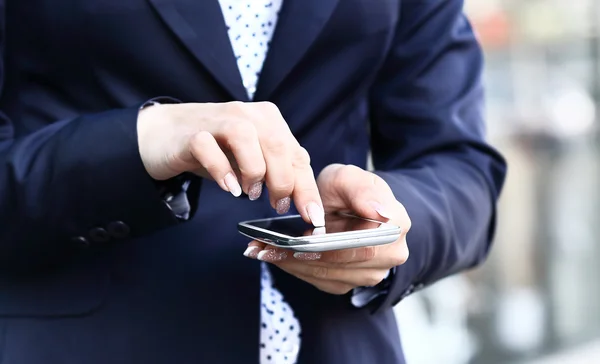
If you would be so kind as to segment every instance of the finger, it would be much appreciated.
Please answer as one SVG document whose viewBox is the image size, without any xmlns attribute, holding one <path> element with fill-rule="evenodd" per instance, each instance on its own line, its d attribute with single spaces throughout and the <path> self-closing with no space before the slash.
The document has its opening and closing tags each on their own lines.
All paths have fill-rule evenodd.
<svg viewBox="0 0 600 364">
<path fill-rule="evenodd" d="M 360 216 L 381 221 L 386 221 L 393 216 L 391 211 L 394 207 L 390 206 L 397 202 L 393 193 L 387 183 L 380 177 L 373 173 L 364 170 L 356 166 L 348 165 L 346 166 L 338 166 L 329 173 L 322 173 L 319 177 L 317 181 L 320 190 L 334 191 L 336 197 L 331 199 L 337 208 L 341 199 L 343 206 Z"/>
<path fill-rule="evenodd" d="M 252 254 L 248 257 L 254 258 L 258 260 L 270 263 L 281 262 L 289 257 L 289 253 L 287 250 L 274 247 L 267 244 L 258 243 L 252 242 L 247 250 L 252 248 L 248 254 Z M 256 247 L 260 248 L 256 251 Z"/>
<path fill-rule="evenodd" d="M 342 283 L 356 287 L 363 286 L 368 287 L 378 285 L 389 273 L 389 269 L 350 269 L 334 266 L 315 265 L 305 264 L 301 262 L 290 260 L 285 260 L 273 263 L 287 272 L 296 276 L 309 277 L 321 281 L 333 281 Z"/>
<path fill-rule="evenodd" d="M 253 242 L 249 243 L 247 248 L 244 252 L 243 255 L 249 258 L 253 259 L 257 259 L 259 253 L 265 248 L 266 244 L 256 241 L 251 241 Z"/>
<path fill-rule="evenodd" d="M 224 122 L 218 133 L 217 141 L 225 144 L 226 148 L 230 150 L 234 157 L 241 177 L 241 183 L 243 191 L 252 199 L 258 198 L 262 189 L 262 184 L 266 170 L 266 165 L 255 126 L 247 120 Z"/>
<path fill-rule="evenodd" d="M 344 264 L 353 263 L 359 263 L 366 262 L 374 260 L 379 257 L 379 252 L 381 248 L 378 246 L 368 246 L 364 247 L 336 250 L 323 252 L 320 261 L 326 263 Z"/>
<path fill-rule="evenodd" d="M 293 258 L 305 263 L 303 264 L 326 266 L 338 265 L 347 269 L 389 269 L 403 264 L 408 260 L 409 252 L 405 238 L 400 238 L 394 243 L 372 247 L 350 249 L 335 251 L 322 252 L 318 256 L 313 253 L 294 253 Z M 373 254 L 369 249 L 375 248 Z"/>
<path fill-rule="evenodd" d="M 273 208 L 280 214 L 287 213 L 290 207 L 291 202 L 290 197 L 294 188 L 294 173 L 292 163 L 292 149 L 297 143 L 281 113 L 275 104 L 267 102 L 252 103 L 250 108 L 253 118 L 253 123 L 257 126 L 260 144 L 266 165 L 266 173 L 265 180 L 269 193 L 270 201 Z"/>
<path fill-rule="evenodd" d="M 295 205 L 305 221 L 312 224 L 317 227 L 321 227 L 325 225 L 325 221 L 323 205 L 311 165 L 309 153 L 302 147 L 298 145 L 294 154 L 293 162 L 295 181 L 294 186 L 293 197 Z"/>
<path fill-rule="evenodd" d="M 294 189 L 294 169 L 293 171 L 290 149 L 290 138 L 284 130 L 275 131 L 259 130 L 260 138 L 260 145 L 265 159 L 266 167 L 265 181 L 269 192 L 269 197 L 271 201 L 271 206 L 276 209 L 278 214 L 283 214 L 287 213 L 290 207 L 290 197 Z M 262 128 L 268 129 L 266 125 Z M 271 123 L 271 129 L 274 129 Z"/>
<path fill-rule="evenodd" d="M 339 295 L 343 295 L 349 293 L 353 289 L 357 287 L 343 283 L 334 281 L 321 280 L 311 277 L 299 275 L 294 275 L 298 278 L 314 286 L 318 289 L 322 291 L 330 294 Z M 288 273 L 293 275 L 292 273 L 288 272 Z"/>
<path fill-rule="evenodd" d="M 199 163 L 209 175 L 224 191 L 230 192 L 233 196 L 238 197 L 241 195 L 242 191 L 241 187 L 230 163 L 227 157 L 218 144 L 213 135 L 206 131 L 202 131 L 191 137 L 189 148 L 192 155 Z"/>
<path fill-rule="evenodd" d="M 286 136 L 283 132 L 263 132 L 261 139 L 261 146 L 266 164 L 266 174 L 265 179 L 269 194 L 270 201 L 273 208 L 275 208 L 278 214 L 284 214 L 288 212 L 290 207 L 291 202 L 290 197 L 294 189 L 294 172 L 291 159 L 290 145 L 290 137 Z"/>
</svg>

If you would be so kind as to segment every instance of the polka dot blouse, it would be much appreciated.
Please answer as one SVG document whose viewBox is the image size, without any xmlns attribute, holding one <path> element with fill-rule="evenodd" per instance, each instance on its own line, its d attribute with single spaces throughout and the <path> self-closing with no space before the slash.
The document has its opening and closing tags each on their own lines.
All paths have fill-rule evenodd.
<svg viewBox="0 0 600 364">
<path fill-rule="evenodd" d="M 262 68 L 275 27 L 282 0 L 219 0 L 234 54 L 236 58 L 240 74 L 250 99 L 254 96 Z M 262 262 L 261 293 L 260 310 L 261 314 L 260 337 L 260 364 L 279 363 L 296 363 L 300 345 L 300 326 L 291 308 L 282 295 L 274 286 L 272 277 L 266 264 Z"/>
</svg>

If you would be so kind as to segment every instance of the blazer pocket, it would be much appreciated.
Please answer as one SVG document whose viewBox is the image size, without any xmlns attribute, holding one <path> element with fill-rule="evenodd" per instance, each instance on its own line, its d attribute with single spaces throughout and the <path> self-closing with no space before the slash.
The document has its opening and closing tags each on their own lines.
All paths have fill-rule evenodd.
<svg viewBox="0 0 600 364">
<path fill-rule="evenodd" d="M 73 264 L 63 267 L 58 271 L 33 277 L 0 277 L 0 318 L 15 317 L 64 317 L 85 315 L 91 313 L 99 308 L 106 298 L 109 285 L 109 259 L 96 257 L 96 259 L 83 259 Z"/>
</svg>

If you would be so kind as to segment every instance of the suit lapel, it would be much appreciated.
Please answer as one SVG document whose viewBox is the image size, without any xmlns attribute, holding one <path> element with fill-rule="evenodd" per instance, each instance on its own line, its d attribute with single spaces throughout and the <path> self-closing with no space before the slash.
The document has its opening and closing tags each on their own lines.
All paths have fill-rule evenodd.
<svg viewBox="0 0 600 364">
<path fill-rule="evenodd" d="M 283 0 L 282 7 L 266 60 L 260 78 L 255 97 L 258 101 L 268 99 L 302 58 L 321 32 L 340 0 Z"/>
<path fill-rule="evenodd" d="M 243 86 L 236 61 L 231 46 L 226 27 L 218 0 L 148 0 L 166 24 L 188 49 L 207 69 L 215 78 L 231 95 L 234 99 L 248 101 L 248 96 Z"/>
<path fill-rule="evenodd" d="M 243 85 L 227 32 L 218 0 L 147 0 L 155 9 L 165 23 L 187 48 L 231 95 L 234 99 L 247 101 L 248 97 Z M 302 58 L 319 35 L 340 0 L 284 0 L 278 21 L 255 95 L 256 100 L 268 99 Z"/>
</svg>

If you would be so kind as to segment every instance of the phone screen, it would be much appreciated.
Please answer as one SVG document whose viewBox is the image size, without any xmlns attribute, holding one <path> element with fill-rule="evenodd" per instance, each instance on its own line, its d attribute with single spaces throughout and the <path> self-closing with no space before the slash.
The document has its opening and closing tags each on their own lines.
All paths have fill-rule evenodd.
<svg viewBox="0 0 600 364">
<path fill-rule="evenodd" d="M 325 214 L 325 226 L 316 228 L 311 224 L 307 223 L 300 217 L 294 217 L 279 219 L 270 219 L 252 222 L 250 225 L 278 233 L 296 238 L 306 236 L 315 235 L 347 232 L 372 229 L 376 229 L 386 224 L 346 215 L 336 214 Z"/>
</svg>

